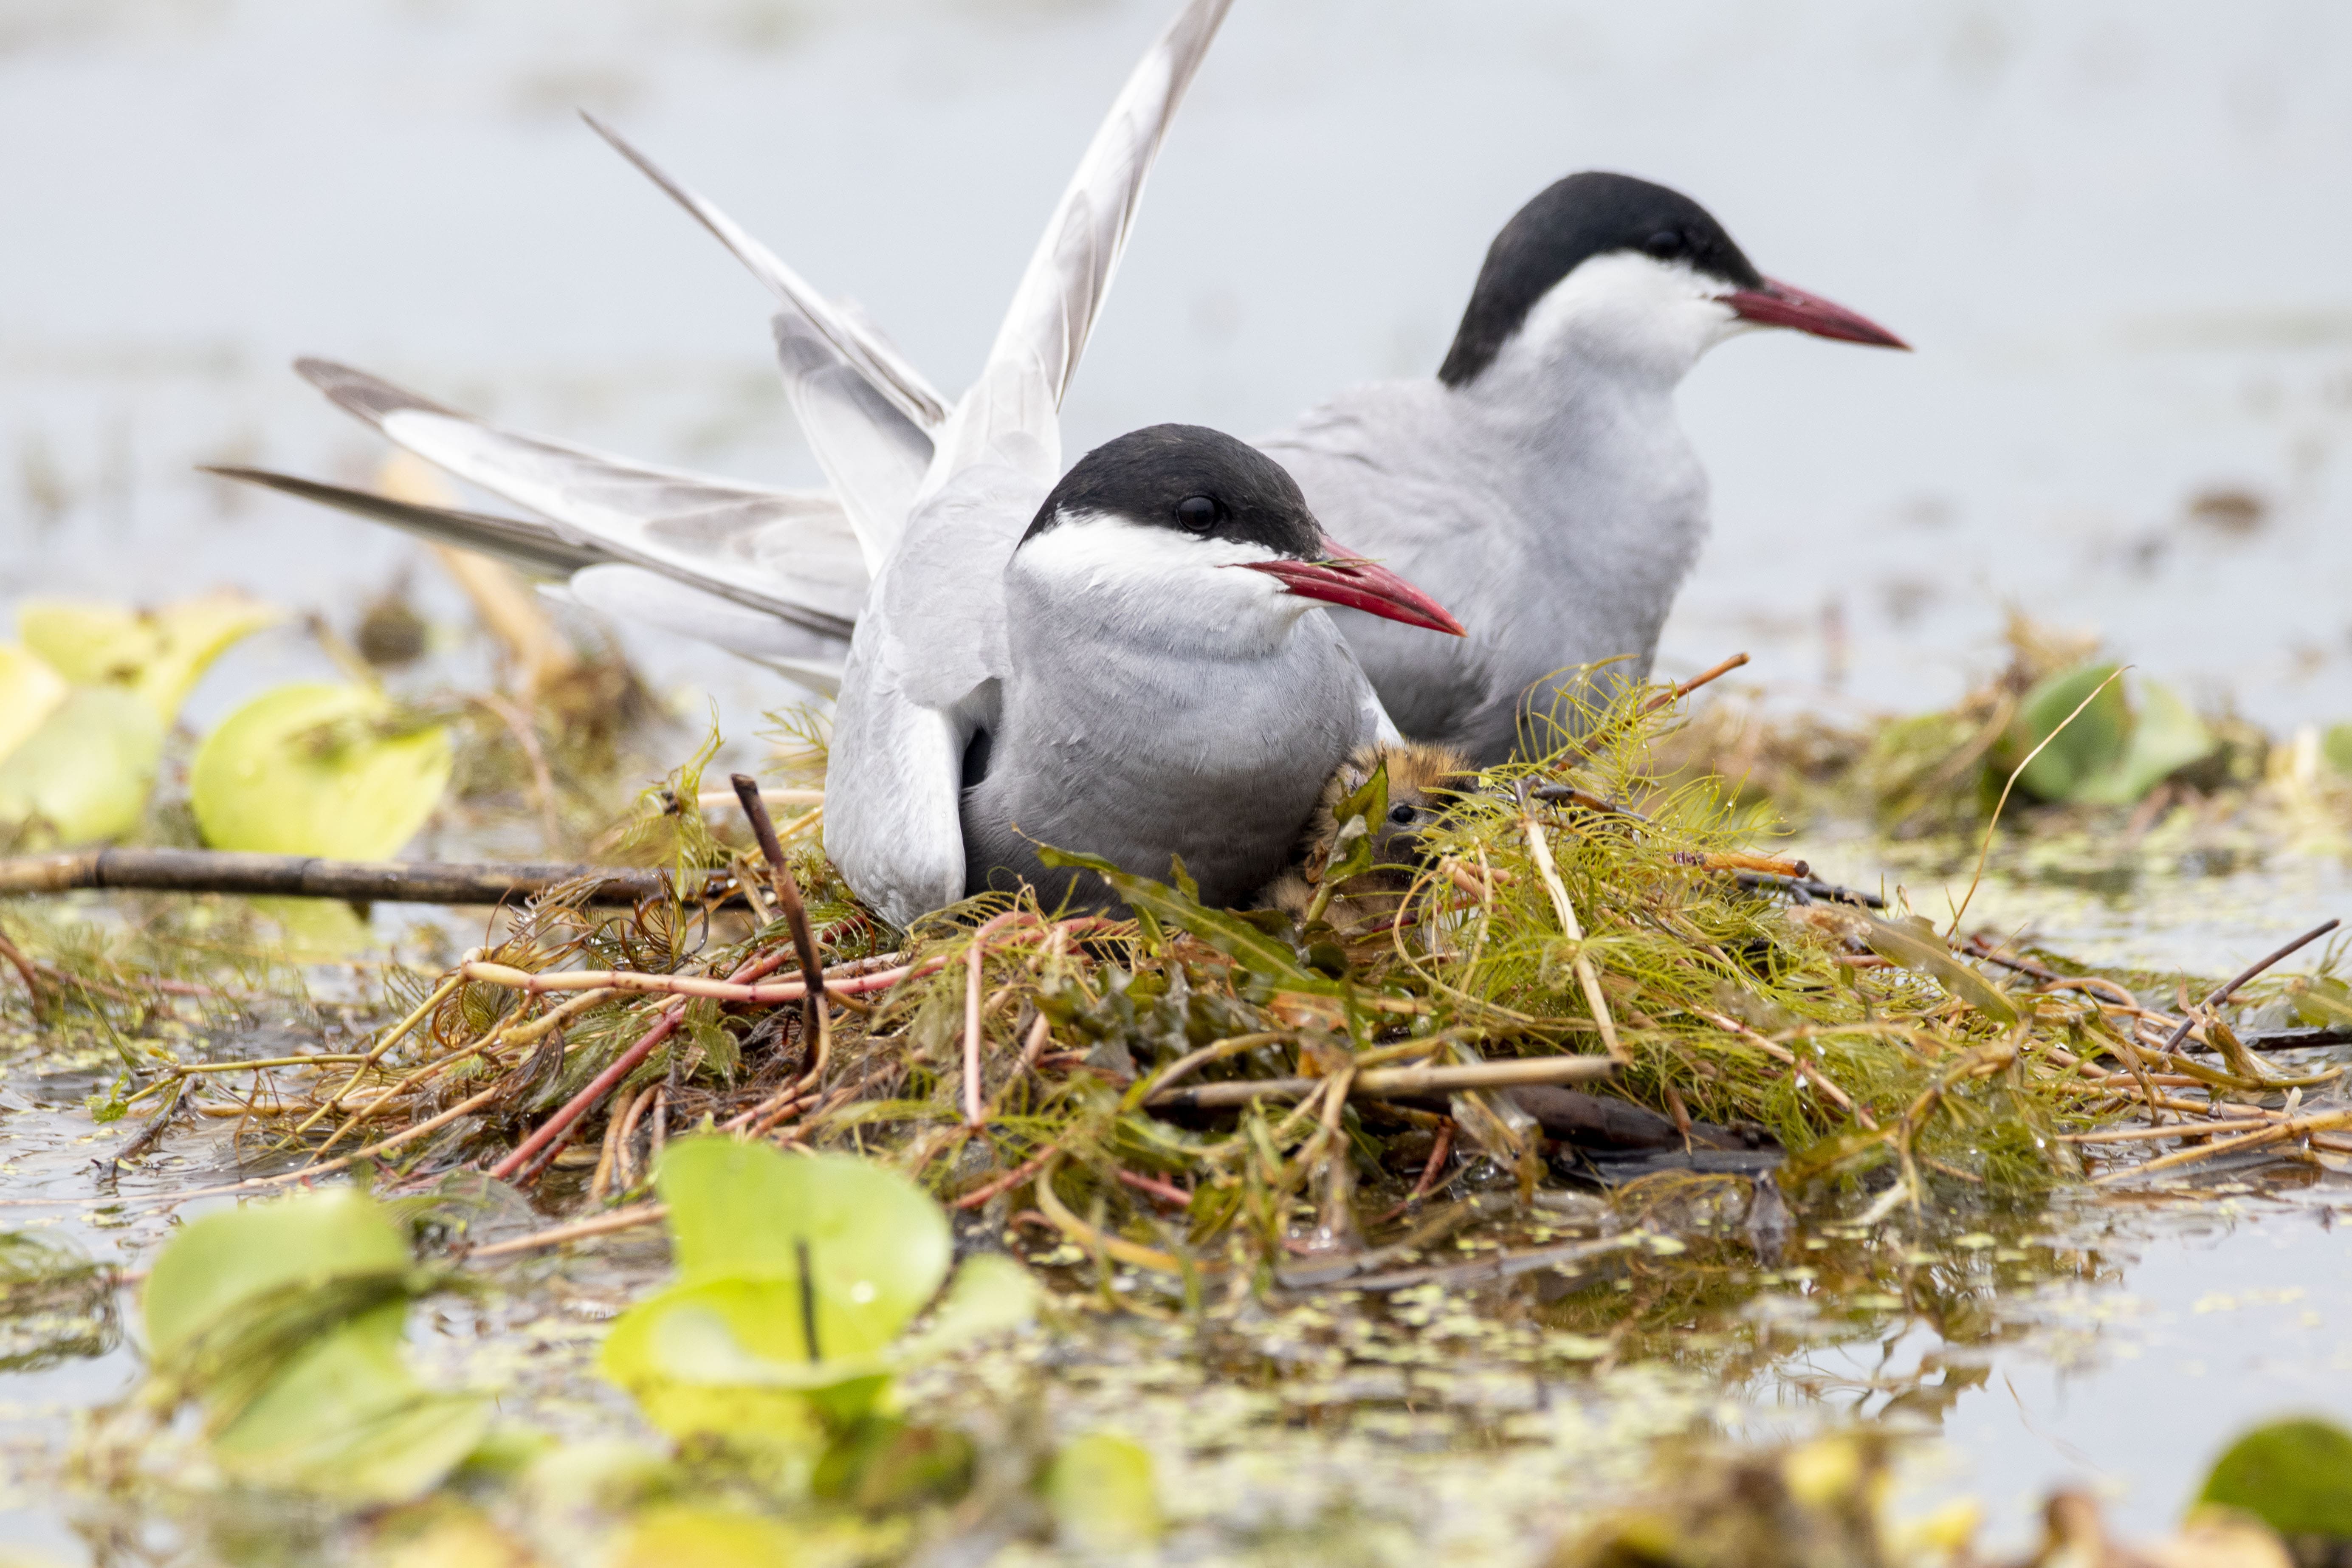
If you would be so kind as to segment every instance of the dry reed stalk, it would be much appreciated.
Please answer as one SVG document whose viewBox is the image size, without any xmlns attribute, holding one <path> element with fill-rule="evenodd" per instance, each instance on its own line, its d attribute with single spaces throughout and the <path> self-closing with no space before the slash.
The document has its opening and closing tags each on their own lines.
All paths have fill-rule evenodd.
<svg viewBox="0 0 2352 1568">
<path fill-rule="evenodd" d="M 1622 1066 L 1630 1059 L 1617 1035 L 1608 1005 L 1591 959 L 1582 950 L 1584 933 L 1554 864 L 1547 837 L 1528 800 L 1526 779 L 1520 779 L 1517 786 L 1521 820 L 1528 849 L 1565 935 L 1575 947 L 1571 963 L 1611 1059 Z"/>
</svg>

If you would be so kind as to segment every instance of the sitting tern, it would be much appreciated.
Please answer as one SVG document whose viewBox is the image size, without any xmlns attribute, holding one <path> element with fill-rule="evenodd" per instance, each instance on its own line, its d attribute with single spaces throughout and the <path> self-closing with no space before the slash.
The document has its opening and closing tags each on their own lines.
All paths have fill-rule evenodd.
<svg viewBox="0 0 2352 1568">
<path fill-rule="evenodd" d="M 553 520 L 552 529 L 341 494 L 306 481 L 273 481 L 570 577 L 583 599 L 614 593 L 788 667 L 846 636 L 826 773 L 825 850 L 853 889 L 899 925 L 974 893 L 1031 883 L 1051 903 L 1115 907 L 1099 878 L 1044 863 L 1041 845 L 1088 853 L 1144 876 L 1169 877 L 1178 858 L 1210 902 L 1244 902 L 1279 872 L 1330 773 L 1359 748 L 1394 732 L 1324 604 L 1459 636 L 1446 612 L 1389 571 L 1333 546 L 1280 464 L 1238 439 L 1197 426 L 1160 425 L 1106 443 L 1061 474 L 1058 405 L 1108 287 L 1164 131 L 1230 0 L 1192 0 L 1130 77 L 1053 215 L 976 382 L 950 405 L 859 321 L 817 298 L 730 222 L 622 146 L 783 297 L 778 336 L 795 404 L 839 500 L 791 497 L 605 458 L 565 446 L 499 432 L 355 371 L 311 362 L 304 373 L 403 445 Z M 804 550 L 811 539 L 855 542 L 864 573 L 824 573 L 845 552 Z"/>
<path fill-rule="evenodd" d="M 1760 274 L 1711 214 L 1681 193 L 1623 174 L 1583 172 L 1556 183 L 1521 207 L 1493 241 L 1454 341 L 1435 376 L 1350 388 L 1258 444 L 1297 479 L 1311 510 L 1338 534 L 1467 616 L 1467 638 L 1433 638 L 1369 613 L 1333 612 L 1402 733 L 1458 749 L 1480 767 L 1544 743 L 1539 720 L 1595 666 L 1615 658 L 1615 679 L 1646 676 L 1663 622 L 1707 533 L 1707 480 L 1674 410 L 1674 390 L 1708 348 L 1746 330 L 1779 326 L 1844 342 L 1903 348 L 1900 339 L 1854 312 Z M 785 492 L 651 467 L 484 424 L 345 366 L 305 360 L 301 372 L 395 442 L 546 521 L 438 510 L 252 469 L 231 472 L 558 574 L 588 606 L 688 632 L 830 691 L 867 584 L 896 545 L 916 493 L 936 470 L 949 404 L 858 311 L 824 297 L 707 202 L 679 189 L 612 138 L 744 259 L 786 306 L 774 323 L 787 395 L 831 483 L 831 492 Z"/>
</svg>

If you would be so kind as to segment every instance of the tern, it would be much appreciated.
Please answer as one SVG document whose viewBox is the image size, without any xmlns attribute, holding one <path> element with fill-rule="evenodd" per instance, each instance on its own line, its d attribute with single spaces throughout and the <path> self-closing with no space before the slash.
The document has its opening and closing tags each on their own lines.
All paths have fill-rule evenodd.
<svg viewBox="0 0 2352 1568">
<path fill-rule="evenodd" d="M 1257 444 L 1292 472 L 1315 516 L 1349 544 L 1445 602 L 1475 628 L 1465 639 L 1433 638 L 1370 613 L 1333 612 L 1397 729 L 1413 740 L 1456 748 L 1476 767 L 1549 749 L 1564 699 L 1647 674 L 1663 623 L 1708 532 L 1708 480 L 1674 409 L 1675 387 L 1711 346 L 1768 326 L 1897 349 L 1902 340 L 1855 312 L 1760 273 L 1707 210 L 1677 191 L 1624 174 L 1586 172 L 1559 180 L 1526 204 L 1495 237 L 1449 351 L 1433 376 L 1350 388 Z M 338 363 L 305 360 L 301 373 L 394 442 L 537 515 L 528 520 L 425 508 L 256 469 L 224 470 L 568 578 L 572 595 L 595 610 L 672 627 L 761 661 L 823 692 L 834 690 L 857 611 L 939 457 L 950 404 L 854 307 L 828 300 L 707 201 L 677 186 L 608 130 L 604 132 L 748 264 L 782 303 L 774 329 L 788 398 L 832 489 L 792 493 L 654 467 L 494 426 Z M 1117 247 L 1125 237 L 1080 227 L 1087 242 Z"/>
<path fill-rule="evenodd" d="M 847 883 L 886 919 L 902 926 L 973 894 L 1033 885 L 1050 906 L 1117 909 L 1117 896 L 1095 873 L 1047 863 L 1045 847 L 1084 852 L 1145 877 L 1190 874 L 1205 901 L 1240 904 L 1278 874 L 1334 769 L 1393 730 L 1324 604 L 1460 636 L 1450 616 L 1395 574 L 1330 542 L 1282 466 L 1239 439 L 1195 426 L 1159 425 L 1106 443 L 1061 473 L 1058 406 L 1108 289 L 1167 126 L 1231 0 L 1192 0 L 1129 79 L 1049 221 L 976 382 L 950 405 L 855 316 L 825 302 L 709 205 L 612 138 L 775 289 L 786 305 L 777 332 L 795 405 L 834 486 L 833 499 L 764 492 L 497 431 L 361 373 L 311 362 L 304 373 L 398 442 L 551 520 L 551 528 L 369 498 L 269 475 L 271 481 L 569 577 L 583 599 L 613 595 L 798 673 L 846 637 L 826 771 L 824 847 Z M 826 572 L 854 544 L 861 572 Z"/>
</svg>

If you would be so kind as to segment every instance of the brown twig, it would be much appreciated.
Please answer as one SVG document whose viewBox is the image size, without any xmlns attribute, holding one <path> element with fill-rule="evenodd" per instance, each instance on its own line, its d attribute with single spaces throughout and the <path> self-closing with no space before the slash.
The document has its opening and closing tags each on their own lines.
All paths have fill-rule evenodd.
<svg viewBox="0 0 2352 1568">
<path fill-rule="evenodd" d="M 812 1038 L 820 1028 L 825 1002 L 823 967 L 799 887 L 791 871 L 756 779 L 739 773 L 730 778 L 767 862 L 773 895 L 786 915 L 807 992 L 803 1001 L 803 1026 Z"/>
<path fill-rule="evenodd" d="M 0 859 L 0 897 L 108 889 L 459 905 L 496 905 L 588 879 L 581 901 L 595 905 L 629 905 L 674 895 L 671 879 L 660 870 L 601 867 L 594 865 L 348 861 L 310 857 L 194 849 L 111 847 Z M 724 876 L 709 875 L 700 884 L 674 889 L 688 900 L 725 898 L 730 890 Z"/>
<path fill-rule="evenodd" d="M 2303 933 L 2256 962 L 2232 979 L 2209 994 L 2199 1008 L 2191 1010 L 2167 1041 L 2164 1049 L 2168 1052 L 2178 1049 L 2195 1026 L 2199 1011 L 2209 1014 L 2225 1003 L 2231 994 L 2267 970 L 2308 943 L 2337 928 L 2341 920 L 2333 918 Z"/>
<path fill-rule="evenodd" d="M 1002 1175 L 952 1201 L 949 1206 L 960 1210 L 977 1208 L 1000 1194 L 1016 1187 L 1032 1178 L 1050 1161 L 1062 1152 L 1058 1143 L 1049 1143 L 1028 1160 Z"/>
<path fill-rule="evenodd" d="M 1749 654 L 1742 652 L 1729 657 L 1695 677 L 1651 698 L 1638 710 L 1640 716 L 1646 717 L 1749 662 Z"/>
<path fill-rule="evenodd" d="M 16 970 L 27 992 L 33 1010 L 38 1016 L 45 1003 L 45 994 L 34 965 L 4 931 L 0 931 L 0 959 L 4 959 Z"/>
<path fill-rule="evenodd" d="M 1356 1072 L 1349 1089 L 1355 1095 L 1411 1095 L 1459 1089 L 1586 1081 L 1612 1077 L 1618 1064 L 1604 1057 L 1566 1056 L 1512 1059 L 1437 1067 L 1373 1068 Z M 1143 1104 L 1154 1110 L 1210 1109 L 1240 1105 L 1263 1098 L 1296 1098 L 1314 1092 L 1329 1081 L 1325 1078 L 1297 1077 L 1219 1082 L 1185 1089 L 1166 1089 L 1150 1096 Z"/>
<path fill-rule="evenodd" d="M 648 1202 L 469 1249 L 463 1256 L 468 1261 L 531 1251 L 657 1223 L 667 1217 L 667 1205 L 658 1202 Z"/>
</svg>

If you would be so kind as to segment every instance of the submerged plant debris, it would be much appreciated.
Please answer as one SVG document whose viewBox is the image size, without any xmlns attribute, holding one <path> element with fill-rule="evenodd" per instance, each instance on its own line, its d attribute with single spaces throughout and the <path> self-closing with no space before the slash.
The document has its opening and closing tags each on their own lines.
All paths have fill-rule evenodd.
<svg viewBox="0 0 2352 1568">
<path fill-rule="evenodd" d="M 1204 908 L 1177 866 L 1160 881 L 1096 866 L 1127 907 L 1116 920 L 987 897 L 897 932 L 860 907 L 822 857 L 818 791 L 774 789 L 776 865 L 692 759 L 599 841 L 602 858 L 659 864 L 730 897 L 592 910 L 565 887 L 497 916 L 463 955 L 302 968 L 235 901 L 137 899 L 7 909 L 10 1052 L 88 1079 L 89 1115 L 138 1130 L 110 1158 L 117 1176 L 204 1153 L 167 1200 L 272 1200 L 189 1225 L 144 1282 L 145 1385 L 84 1431 L 67 1467 L 102 1530 L 164 1517 L 191 1561 L 235 1560 L 257 1531 L 294 1559 L 904 1562 L 963 1539 L 1015 1561 L 1130 1551 L 1279 1563 L 1422 1561 L 1431 1542 L 1495 1560 L 1582 1562 L 1596 1508 L 1640 1482 L 1651 1444 L 1726 1422 L 1726 1390 L 1761 1381 L 1822 1396 L 1780 1352 L 1922 1321 L 1956 1347 L 2013 1333 L 2035 1281 L 2100 1279 L 2112 1266 L 2034 1217 L 2095 1189 L 2185 1193 L 2261 1168 L 2326 1173 L 2352 1152 L 2332 1050 L 2352 1016 L 2327 949 L 2227 992 L 2214 982 L 2254 955 L 2216 952 L 2202 977 L 2106 969 L 1932 921 L 1895 888 L 1830 886 L 1712 774 L 1688 773 L 1683 718 L 1630 690 L 1547 759 L 1466 780 L 1369 897 L 1390 780 L 1377 770 L 1344 796 L 1285 911 Z M 0 1258 L 15 1356 L 62 1358 L 115 1343 L 113 1279 L 37 1237 Z M 472 1328 L 476 1352 L 410 1366 L 400 1324 L 420 1310 Z M 1963 1358 L 1921 1373 L 1886 1411 L 1933 1415 L 1982 1380 Z M 270 1239 L 279 1216 L 342 1239 Z M 350 1183 L 373 1200 L 275 1195 Z"/>
</svg>

